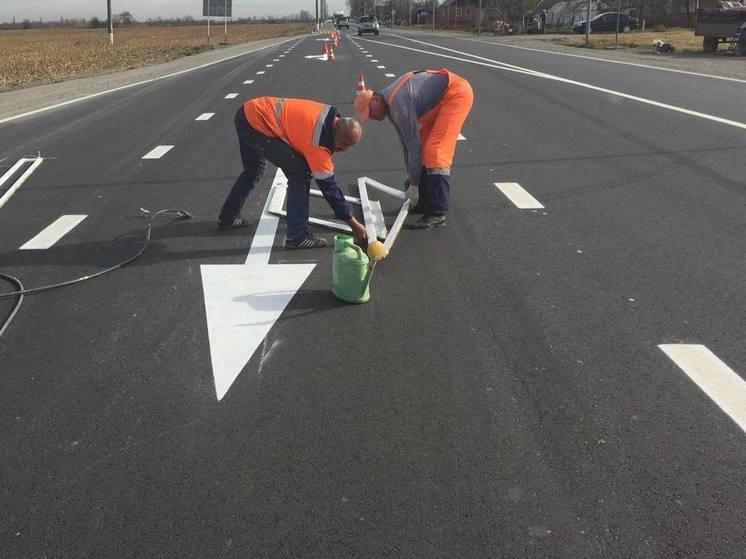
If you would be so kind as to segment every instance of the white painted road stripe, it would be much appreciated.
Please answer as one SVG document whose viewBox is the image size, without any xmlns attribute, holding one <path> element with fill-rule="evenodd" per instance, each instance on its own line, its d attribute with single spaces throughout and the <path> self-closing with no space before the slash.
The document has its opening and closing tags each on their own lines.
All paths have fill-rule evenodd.
<svg viewBox="0 0 746 559">
<path fill-rule="evenodd" d="M 378 59 L 371 59 L 370 62 L 375 63 L 379 62 L 378 61 Z"/>
<path fill-rule="evenodd" d="M 387 67 L 384 65 L 378 65 L 377 68 L 380 69 L 384 69 Z"/>
<path fill-rule="evenodd" d="M 194 120 L 199 121 L 205 121 L 210 119 L 216 113 L 203 113 Z"/>
<path fill-rule="evenodd" d="M 395 75 L 391 73 L 386 73 L 385 76 L 388 77 L 392 78 L 396 76 Z"/>
<path fill-rule="evenodd" d="M 695 344 L 662 344 L 657 346 L 664 352 L 729 416 L 734 420 L 742 430 L 746 432 L 746 382 L 715 355 L 706 346 Z"/>
<path fill-rule="evenodd" d="M 262 71 L 257 71 L 256 73 L 257 75 L 261 75 L 265 74 L 265 71 L 261 70 Z"/>
<path fill-rule="evenodd" d="M 5 204 L 13 195 L 34 171 L 45 159 L 38 157 L 40 158 L 22 158 L 8 171 L 3 176 L 0 180 L 0 186 L 13 175 L 19 169 L 27 162 L 32 162 L 28 169 L 18 178 L 0 198 L 0 208 L 4 206 Z"/>
<path fill-rule="evenodd" d="M 459 134 L 457 140 L 459 141 L 466 140 L 466 138 L 461 134 Z"/>
<path fill-rule="evenodd" d="M 270 68 L 274 67 L 273 66 L 273 64 L 266 64 L 265 67 Z"/>
<path fill-rule="evenodd" d="M 237 97 L 238 95 L 238 93 L 230 93 L 225 96 L 225 99 L 233 99 Z"/>
<path fill-rule="evenodd" d="M 254 83 L 254 80 L 245 80 L 242 84 L 249 85 Z"/>
<path fill-rule="evenodd" d="M 173 145 L 162 145 L 156 147 L 152 150 L 142 157 L 142 159 L 159 159 L 174 147 Z"/>
<path fill-rule="evenodd" d="M 746 129 L 746 123 L 732 120 L 675 106 L 649 99 L 576 81 L 514 65 L 505 63 L 464 52 L 405 37 L 402 37 L 408 40 L 466 56 L 472 57 L 472 59 L 463 58 L 391 43 L 376 41 L 377 44 L 398 48 L 478 65 L 550 80 L 568 84 L 642 103 L 727 125 L 739 128 Z"/>
<path fill-rule="evenodd" d="M 20 250 L 40 250 L 47 249 L 51 247 L 80 223 L 88 216 L 86 215 L 63 215 L 30 240 L 20 247 Z"/>
<path fill-rule="evenodd" d="M 541 209 L 545 207 L 540 203 L 530 194 L 517 183 L 495 183 L 495 186 L 520 209 Z"/>
</svg>

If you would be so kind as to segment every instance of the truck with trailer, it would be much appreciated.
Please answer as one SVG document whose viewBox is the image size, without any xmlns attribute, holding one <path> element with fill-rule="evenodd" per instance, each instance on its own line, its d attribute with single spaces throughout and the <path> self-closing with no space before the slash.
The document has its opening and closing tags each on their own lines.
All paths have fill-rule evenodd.
<svg viewBox="0 0 746 559">
<path fill-rule="evenodd" d="M 746 6 L 732 0 L 721 0 L 706 6 L 702 3 L 697 11 L 697 18 L 694 35 L 703 37 L 703 50 L 708 53 L 715 53 L 721 43 L 728 45 L 728 50 L 737 55 L 746 55 Z"/>
</svg>

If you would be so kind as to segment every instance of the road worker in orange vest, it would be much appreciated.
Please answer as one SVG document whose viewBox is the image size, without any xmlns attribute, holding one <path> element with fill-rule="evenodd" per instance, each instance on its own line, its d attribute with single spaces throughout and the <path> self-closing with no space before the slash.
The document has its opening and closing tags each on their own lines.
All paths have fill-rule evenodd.
<svg viewBox="0 0 746 559">
<path fill-rule="evenodd" d="M 259 97 L 245 102 L 235 115 L 235 123 L 244 170 L 236 180 L 222 208 L 218 221 L 219 229 L 245 228 L 250 222 L 240 213 L 246 198 L 263 176 L 267 160 L 280 168 L 287 178 L 287 224 L 285 246 L 289 248 L 317 248 L 326 246 L 326 240 L 311 233 L 308 228 L 310 180 L 314 178 L 326 200 L 334 211 L 335 217 L 344 221 L 351 227 L 354 236 L 361 240 L 367 238 L 365 227 L 352 216 L 351 209 L 335 179 L 332 153 L 344 151 L 359 142 L 363 130 L 359 122 L 351 118 L 341 117 L 336 108 L 310 100 L 270 97 Z"/>
<path fill-rule="evenodd" d="M 459 134 L 473 104 L 473 91 L 468 81 L 447 69 L 409 72 L 403 75 L 386 88 L 377 92 L 366 90 L 356 97 L 354 104 L 363 123 L 369 118 L 380 121 L 388 117 L 396 129 L 403 147 L 408 176 L 405 182 L 406 194 L 412 205 L 410 213 L 423 214 L 421 218 L 405 226 L 411 229 L 428 229 L 445 224 L 445 216 L 449 208 L 451 167 Z"/>
</svg>

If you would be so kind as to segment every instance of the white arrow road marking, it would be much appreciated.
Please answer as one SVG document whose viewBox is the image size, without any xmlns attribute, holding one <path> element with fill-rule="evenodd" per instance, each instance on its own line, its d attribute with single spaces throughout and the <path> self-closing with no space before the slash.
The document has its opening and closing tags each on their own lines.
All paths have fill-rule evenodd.
<svg viewBox="0 0 746 559">
<path fill-rule="evenodd" d="M 223 398 L 291 300 L 315 268 L 316 264 L 300 264 L 270 265 L 269 261 L 279 219 L 267 211 L 272 196 L 270 192 L 244 265 L 202 265 L 201 270 L 211 358 L 217 399 Z M 287 179 L 279 168 L 272 186 L 286 188 Z"/>
<path fill-rule="evenodd" d="M 742 430 L 746 431 L 746 382 L 723 362 L 705 346 L 696 344 L 662 344 L 657 346 L 670 357 L 719 407 L 735 421 Z"/>
<path fill-rule="evenodd" d="M 88 215 L 63 215 L 56 220 L 33 238 L 20 247 L 20 250 L 41 250 L 50 248 L 85 219 Z"/>
</svg>

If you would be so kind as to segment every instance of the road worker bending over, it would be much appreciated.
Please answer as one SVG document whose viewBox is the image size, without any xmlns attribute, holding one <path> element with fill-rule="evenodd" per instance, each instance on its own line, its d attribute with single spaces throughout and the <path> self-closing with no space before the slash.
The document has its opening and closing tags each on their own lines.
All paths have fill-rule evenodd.
<svg viewBox="0 0 746 559">
<path fill-rule="evenodd" d="M 354 104 L 363 123 L 367 118 L 380 121 L 388 116 L 397 131 L 403 147 L 408 174 L 408 185 L 406 196 L 414 207 L 410 212 L 423 214 L 419 220 L 406 224 L 409 229 L 427 229 L 443 225 L 449 207 L 450 175 L 451 167 L 459 134 L 473 104 L 473 91 L 467 80 L 447 70 L 443 69 L 411 72 L 404 74 L 386 88 L 378 92 L 365 90 L 355 99 Z"/>
<path fill-rule="evenodd" d="M 246 227 L 250 222 L 240 214 L 246 198 L 263 176 L 267 160 L 281 169 L 287 178 L 287 224 L 285 246 L 289 248 L 315 248 L 327 246 L 326 240 L 311 233 L 308 228 L 310 183 L 312 176 L 337 218 L 345 221 L 359 240 L 367 237 L 365 227 L 352 216 L 350 208 L 335 180 L 332 153 L 344 151 L 359 142 L 363 131 L 360 123 L 351 118 L 341 117 L 334 107 L 309 100 L 271 97 L 259 97 L 246 102 L 236 113 L 235 123 L 244 170 L 236 180 L 220 212 L 218 227 L 224 229 Z"/>
</svg>

